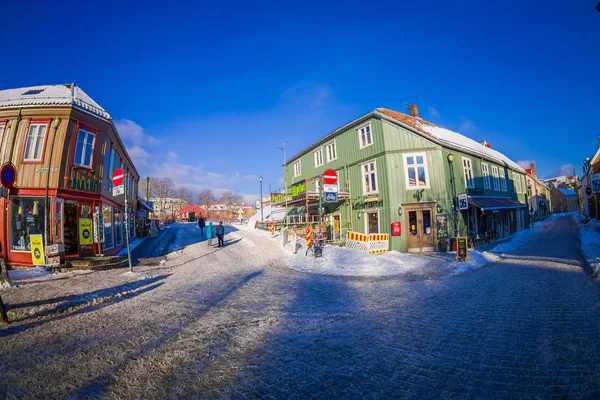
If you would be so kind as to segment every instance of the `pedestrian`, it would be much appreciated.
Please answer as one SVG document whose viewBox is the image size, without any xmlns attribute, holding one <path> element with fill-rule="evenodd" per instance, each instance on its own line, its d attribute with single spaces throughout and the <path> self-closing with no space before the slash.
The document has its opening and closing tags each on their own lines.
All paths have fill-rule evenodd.
<svg viewBox="0 0 600 400">
<path fill-rule="evenodd" d="M 216 232 L 218 240 L 218 247 L 224 247 L 224 236 L 225 230 L 222 221 L 221 221 L 217 227 L 216 230 Z"/>
<path fill-rule="evenodd" d="M 206 225 L 204 218 L 201 215 L 198 221 L 198 226 L 200 227 L 201 231 L 201 236 L 205 235 L 204 234 L 204 229 Z"/>
<path fill-rule="evenodd" d="M 212 246 L 212 240 L 215 235 L 213 231 L 213 223 L 212 221 L 208 223 L 206 235 L 207 239 L 208 246 Z"/>
</svg>

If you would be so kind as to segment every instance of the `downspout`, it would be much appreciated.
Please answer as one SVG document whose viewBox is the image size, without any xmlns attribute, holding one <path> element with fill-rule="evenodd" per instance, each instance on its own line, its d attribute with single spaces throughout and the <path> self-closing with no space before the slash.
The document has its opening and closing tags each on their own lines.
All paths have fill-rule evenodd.
<svg viewBox="0 0 600 400">
<path fill-rule="evenodd" d="M 57 116 L 52 123 L 54 132 L 53 137 L 48 165 L 47 177 L 46 181 L 45 190 L 45 206 L 44 229 L 44 240 L 45 246 L 48 246 L 49 230 L 49 218 L 50 214 L 49 205 L 49 196 L 48 194 L 49 190 L 49 186 L 50 174 L 52 162 L 53 151 L 56 139 L 57 139 L 57 129 L 60 124 L 61 120 L 60 116 Z"/>
</svg>

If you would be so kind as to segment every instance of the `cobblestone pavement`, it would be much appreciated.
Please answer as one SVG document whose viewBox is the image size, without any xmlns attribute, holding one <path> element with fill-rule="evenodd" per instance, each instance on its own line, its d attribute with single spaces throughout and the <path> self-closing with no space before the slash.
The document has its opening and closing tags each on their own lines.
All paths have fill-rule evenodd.
<svg viewBox="0 0 600 400">
<path fill-rule="evenodd" d="M 94 311 L 72 315 L 0 338 L 0 364 L 5 375 L 0 381 L 0 392 L 10 397 L 88 398 L 329 398 L 376 399 L 387 398 L 442 399 L 551 398 L 600 399 L 600 286 L 587 274 L 581 263 L 576 227 L 570 218 L 561 218 L 553 228 L 534 234 L 532 244 L 499 262 L 464 275 L 422 280 L 405 280 L 401 278 L 351 278 L 301 274 L 283 267 L 276 244 L 244 231 L 224 249 L 209 248 L 203 241 L 176 260 L 163 284 L 152 290 Z M 126 314 L 127 324 L 115 330 L 114 324 Z M 157 316 L 159 309 L 170 310 Z"/>
</svg>

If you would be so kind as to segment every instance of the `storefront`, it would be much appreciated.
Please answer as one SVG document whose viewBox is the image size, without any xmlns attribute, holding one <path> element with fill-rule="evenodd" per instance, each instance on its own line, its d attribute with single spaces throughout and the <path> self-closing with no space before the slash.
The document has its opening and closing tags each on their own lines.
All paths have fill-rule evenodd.
<svg viewBox="0 0 600 400">
<path fill-rule="evenodd" d="M 473 236 L 485 237 L 491 240 L 495 240 L 509 235 L 525 228 L 528 224 L 528 217 L 527 206 L 508 198 L 482 197 L 471 196 L 468 198 L 469 206 L 467 211 L 468 225 L 468 235 Z"/>
</svg>

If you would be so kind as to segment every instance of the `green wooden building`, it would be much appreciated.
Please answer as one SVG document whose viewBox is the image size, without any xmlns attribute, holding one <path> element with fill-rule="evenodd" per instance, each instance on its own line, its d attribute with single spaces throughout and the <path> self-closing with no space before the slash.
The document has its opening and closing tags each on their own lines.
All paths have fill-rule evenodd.
<svg viewBox="0 0 600 400">
<path fill-rule="evenodd" d="M 337 202 L 322 203 L 322 227 L 329 240 L 344 240 L 346 231 L 365 233 L 392 233 L 392 224 L 400 222 L 401 234 L 390 236 L 390 250 L 409 252 L 444 251 L 456 235 L 494 240 L 529 227 L 525 170 L 485 142 L 481 143 L 421 119 L 416 105 L 409 105 L 410 115 L 382 108 L 378 108 L 337 129 L 292 157 L 285 164 L 285 188 L 283 193 L 272 193 L 272 205 L 286 207 L 286 224 L 317 224 L 319 220 L 320 176 L 328 169 L 335 170 L 339 176 Z"/>
</svg>

